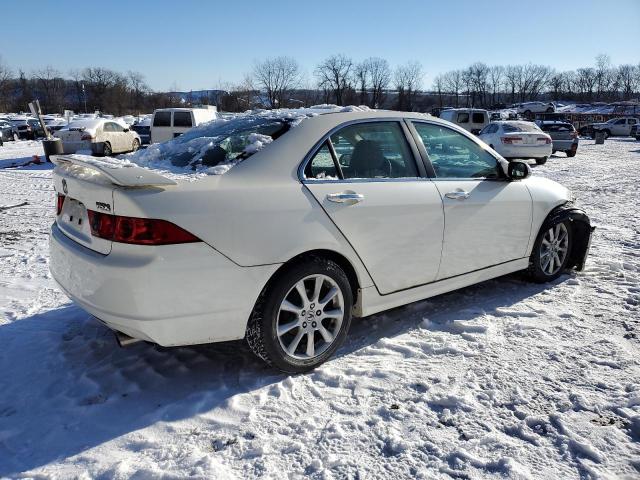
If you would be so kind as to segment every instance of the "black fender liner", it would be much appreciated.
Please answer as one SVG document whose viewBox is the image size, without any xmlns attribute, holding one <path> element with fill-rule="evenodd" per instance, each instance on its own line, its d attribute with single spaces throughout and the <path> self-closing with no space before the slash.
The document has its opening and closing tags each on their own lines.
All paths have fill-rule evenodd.
<svg viewBox="0 0 640 480">
<path fill-rule="evenodd" d="M 596 227 L 591 225 L 590 219 L 583 210 L 575 206 L 571 202 L 567 202 L 551 211 L 543 224 L 542 230 L 546 225 L 562 221 L 568 220 L 571 226 L 573 235 L 571 251 L 569 255 L 569 260 L 567 264 L 567 268 L 574 268 L 578 271 L 583 271 L 591 244 L 592 234 Z"/>
</svg>

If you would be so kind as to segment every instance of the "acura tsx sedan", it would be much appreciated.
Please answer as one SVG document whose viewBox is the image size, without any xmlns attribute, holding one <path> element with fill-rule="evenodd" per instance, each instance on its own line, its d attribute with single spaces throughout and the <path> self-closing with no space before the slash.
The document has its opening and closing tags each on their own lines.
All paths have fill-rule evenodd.
<svg viewBox="0 0 640 480">
<path fill-rule="evenodd" d="M 302 114 L 283 111 L 251 113 L 201 126 L 169 142 L 153 146 L 124 160 L 61 155 L 53 159 L 58 214 L 50 232 L 51 273 L 71 299 L 114 331 L 123 343 L 142 340 L 168 347 L 245 339 L 255 354 L 269 364 L 287 372 L 302 372 L 316 367 L 332 356 L 344 340 L 353 317 L 363 317 L 517 271 L 524 271 L 535 283 L 553 281 L 568 268 L 583 269 L 593 229 L 586 214 L 573 205 L 570 191 L 549 179 L 533 176 L 527 163 L 507 161 L 470 133 L 450 123 L 423 114 L 386 111 L 321 110 Z"/>
</svg>

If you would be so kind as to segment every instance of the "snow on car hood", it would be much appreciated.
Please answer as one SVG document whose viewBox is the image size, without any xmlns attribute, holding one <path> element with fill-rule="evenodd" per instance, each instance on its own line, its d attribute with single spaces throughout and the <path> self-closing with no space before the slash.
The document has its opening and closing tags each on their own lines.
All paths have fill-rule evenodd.
<svg viewBox="0 0 640 480">
<path fill-rule="evenodd" d="M 349 111 L 367 111 L 368 107 L 338 107 L 334 105 L 317 105 L 312 107 L 296 109 L 254 110 L 239 114 L 223 114 L 221 118 L 202 124 L 189 130 L 182 135 L 164 143 L 155 144 L 131 154 L 122 155 L 117 158 L 137 165 L 177 175 L 186 175 L 193 177 L 224 174 L 241 161 L 264 148 L 274 140 L 270 136 L 256 132 L 248 134 L 247 142 L 239 154 L 213 165 L 205 161 L 207 156 L 224 141 L 235 134 L 272 123 L 281 122 L 290 128 L 294 128 L 307 118 L 326 113 Z"/>
</svg>

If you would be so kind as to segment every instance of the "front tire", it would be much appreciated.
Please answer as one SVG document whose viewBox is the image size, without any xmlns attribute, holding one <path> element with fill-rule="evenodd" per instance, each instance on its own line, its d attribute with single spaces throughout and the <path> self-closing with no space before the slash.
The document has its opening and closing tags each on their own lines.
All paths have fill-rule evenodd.
<svg viewBox="0 0 640 480">
<path fill-rule="evenodd" d="M 268 364 L 288 373 L 301 373 L 314 369 L 330 358 L 344 341 L 350 326 L 353 301 L 352 290 L 346 275 L 339 265 L 332 261 L 318 257 L 313 257 L 308 261 L 291 265 L 270 285 L 262 292 L 254 308 L 247 328 L 246 339 L 252 351 Z"/>
<path fill-rule="evenodd" d="M 570 157 L 575 157 L 577 150 L 568 150 L 564 153 L 566 153 L 567 157 L 572 158 Z"/>
<path fill-rule="evenodd" d="M 530 259 L 530 265 L 528 269 L 528 275 L 535 283 L 543 283 L 555 280 L 563 273 L 569 260 L 572 244 L 572 231 L 571 226 L 567 220 L 558 221 L 545 222 L 538 235 Z"/>
<path fill-rule="evenodd" d="M 547 161 L 548 157 L 543 157 L 541 158 L 536 158 L 535 160 L 537 165 L 544 165 Z"/>
</svg>

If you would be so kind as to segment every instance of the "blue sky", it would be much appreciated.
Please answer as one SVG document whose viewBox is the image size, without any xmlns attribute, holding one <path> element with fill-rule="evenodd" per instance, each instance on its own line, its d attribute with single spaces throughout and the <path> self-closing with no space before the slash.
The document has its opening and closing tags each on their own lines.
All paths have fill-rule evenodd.
<svg viewBox="0 0 640 480">
<path fill-rule="evenodd" d="M 181 90 L 215 88 L 226 82 L 239 82 L 257 60 L 270 56 L 287 55 L 296 58 L 312 81 L 314 65 L 330 54 L 343 52 L 357 60 L 372 56 L 385 57 L 393 66 L 411 60 L 420 60 L 426 73 L 425 86 L 429 86 L 437 73 L 482 61 L 488 64 L 541 63 L 560 69 L 571 69 L 591 64 L 598 53 L 609 53 L 614 64 L 640 63 L 640 0 L 601 0 L 471 1 L 375 1 L 259 1 L 239 0 L 223 2 L 188 0 L 110 0 L 106 2 L 66 0 L 12 0 L 0 18 L 0 55 L 4 63 L 14 69 L 29 71 L 49 65 L 63 71 L 90 66 L 101 66 L 120 71 L 135 70 L 143 73 L 152 89 L 163 90 L 176 86 Z"/>
</svg>

